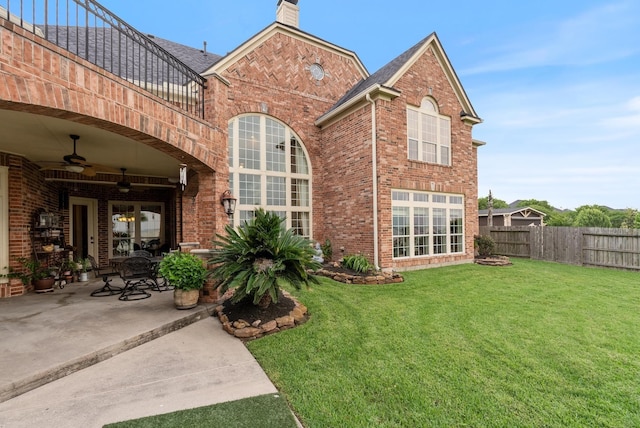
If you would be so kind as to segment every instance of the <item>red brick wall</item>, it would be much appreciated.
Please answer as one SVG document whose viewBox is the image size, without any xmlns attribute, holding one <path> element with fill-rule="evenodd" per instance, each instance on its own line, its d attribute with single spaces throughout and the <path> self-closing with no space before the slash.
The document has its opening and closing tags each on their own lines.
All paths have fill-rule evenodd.
<svg viewBox="0 0 640 428">
<path fill-rule="evenodd" d="M 0 108 L 51 116 L 91 126 L 119 134 L 168 154 L 181 162 L 187 163 L 190 170 L 200 173 L 208 179 L 197 192 L 197 199 L 209 201 L 218 197 L 226 188 L 226 139 L 224 132 L 206 122 L 91 64 L 29 32 L 5 20 L 0 19 Z M 199 215 L 190 217 L 188 221 L 194 221 L 183 231 L 177 226 L 176 234 L 192 241 L 208 241 L 216 232 L 222 230 L 226 217 L 220 204 L 206 203 L 198 207 Z M 221 173 L 225 180 L 214 179 L 216 173 Z M 24 224 L 23 219 L 18 219 L 19 224 Z"/>
<path fill-rule="evenodd" d="M 473 237 L 477 230 L 477 152 L 472 143 L 471 126 L 460 120 L 460 112 L 463 108 L 433 52 L 429 49 L 407 72 L 394 86 L 402 94 L 391 102 L 379 101 L 377 119 L 378 123 L 379 185 L 380 202 L 379 209 L 381 266 L 399 268 L 409 268 L 434 264 L 445 264 L 473 260 Z M 445 255 L 394 261 L 392 257 L 392 246 L 391 189 L 399 189 L 432 191 L 465 195 L 465 255 Z M 451 166 L 444 166 L 408 160 L 406 117 L 406 105 L 420 106 L 422 99 L 429 95 L 437 102 L 440 115 L 451 117 L 451 145 L 452 159 Z M 433 190 L 430 183 L 434 183 Z"/>
<path fill-rule="evenodd" d="M 173 222 L 176 212 L 176 203 L 172 189 L 154 188 L 143 189 L 134 187 L 131 192 L 124 194 L 118 191 L 114 182 L 113 186 L 84 183 L 67 183 L 45 180 L 45 176 L 38 167 L 21 157 L 0 153 L 0 165 L 9 167 L 9 242 L 10 266 L 17 268 L 21 266 L 14 260 L 18 257 L 32 257 L 30 230 L 33 224 L 35 212 L 40 209 L 62 215 L 66 242 L 69 245 L 69 212 L 68 207 L 60 209 L 58 196 L 61 190 L 66 190 L 71 197 L 93 198 L 98 200 L 99 240 L 102 244 L 98 258 L 102 265 L 107 262 L 109 250 L 107 245 L 111 230 L 111 221 L 108 216 L 108 201 L 143 201 L 162 202 L 165 206 L 165 231 L 164 242 L 170 243 L 173 248 L 177 247 L 177 242 L 172 239 Z M 71 177 L 68 172 L 52 171 L 46 174 L 58 178 Z M 117 180 L 117 177 L 97 175 L 97 179 Z M 132 182 L 140 181 L 140 177 L 129 177 Z"/>
<path fill-rule="evenodd" d="M 313 238 L 323 243 L 326 238 L 331 241 L 335 259 L 345 254 L 364 253 L 373 262 L 374 243 L 372 168 L 371 105 L 366 105 L 322 130 L 313 124 L 321 116 L 361 78 L 358 69 L 343 57 L 282 34 L 278 34 L 241 58 L 221 73 L 223 78 L 230 82 L 229 86 L 214 78 L 209 78 L 210 86 L 207 97 L 207 119 L 225 129 L 229 120 L 242 113 L 263 113 L 275 117 L 288 125 L 298 134 L 309 153 L 313 171 Z M 402 269 L 428 265 L 469 261 L 473 256 L 473 235 L 477 228 L 476 188 L 477 182 L 476 150 L 472 147 L 470 125 L 463 124 L 459 115 L 462 107 L 432 52 L 428 51 L 394 86 L 403 94 L 393 101 L 376 101 L 377 136 L 379 241 L 381 267 Z M 391 188 L 431 190 L 431 182 L 435 182 L 435 191 L 462 194 L 465 198 L 465 215 L 466 253 L 462 255 L 430 257 L 412 260 L 394 261 L 392 257 L 391 214 Z M 452 167 L 446 167 L 407 160 L 406 125 L 406 103 L 419 106 L 423 97 L 429 95 L 429 88 L 443 115 L 451 117 L 452 131 Z M 313 81 L 306 68 L 318 58 L 329 75 L 319 82 Z"/>
<path fill-rule="evenodd" d="M 241 114 L 250 113 L 267 114 L 283 122 L 298 135 L 308 152 L 313 174 L 313 233 L 315 239 L 324 239 L 326 227 L 322 210 L 324 203 L 322 190 L 328 187 L 323 181 L 323 170 L 327 167 L 324 160 L 327 151 L 322 147 L 321 131 L 313 122 L 328 110 L 344 93 L 362 77 L 354 61 L 341 54 L 325 50 L 284 34 L 277 34 L 241 58 L 221 73 L 222 77 L 231 83 L 229 87 L 214 77 L 209 77 L 205 114 L 207 120 L 218 125 L 226 134 L 228 121 Z M 315 81 L 306 67 L 317 61 L 321 63 L 327 74 L 323 80 Z M 223 182 L 228 183 L 226 175 Z"/>
<path fill-rule="evenodd" d="M 227 187 L 227 122 L 242 113 L 266 113 L 287 124 L 301 139 L 309 154 L 313 173 L 313 237 L 321 241 L 331 239 L 336 257 L 341 255 L 340 246 L 348 253 L 359 252 L 373 256 L 373 222 L 371 106 L 367 105 L 325 129 L 318 128 L 313 123 L 363 77 L 357 64 L 347 55 L 279 33 L 245 54 L 220 74 L 230 85 L 210 75 L 205 102 L 205 120 L 191 116 L 131 85 L 5 21 L 0 20 L 0 107 L 54 116 L 91 125 L 120 134 L 186 161 L 192 171 L 198 171 L 197 188 L 192 184 L 183 198 L 175 202 L 176 215 L 184 215 L 185 228 L 176 231 L 183 240 L 205 243 L 224 227 L 226 219 L 219 202 L 220 195 Z M 433 54 L 429 50 L 394 86 L 403 95 L 392 101 L 376 101 L 378 182 L 379 186 L 380 267 L 406 268 L 431 264 L 467 261 L 473 257 L 473 234 L 477 229 L 476 188 L 476 151 L 471 144 L 471 128 L 459 119 L 461 106 Z M 436 191 L 464 194 L 466 204 L 466 254 L 462 256 L 442 256 L 395 262 L 391 257 L 391 212 L 390 193 L 392 188 L 431 190 L 432 181 Z M 447 167 L 408 161 L 406 143 L 406 104 L 419 105 L 422 98 L 429 94 L 429 88 L 442 113 L 452 118 L 452 167 Z M 328 73 L 322 81 L 312 79 L 307 67 L 318 60 Z M 21 194 L 26 184 L 13 175 L 22 173 L 13 168 L 10 197 Z M 57 199 L 48 202 L 45 195 L 35 195 L 25 203 L 32 209 L 38 204 L 57 204 Z M 16 232 L 24 223 L 29 209 L 16 215 Z M 24 230 L 12 236 L 13 245 L 24 244 Z M 10 162 L 22 162 L 19 158 L 10 158 Z"/>
</svg>

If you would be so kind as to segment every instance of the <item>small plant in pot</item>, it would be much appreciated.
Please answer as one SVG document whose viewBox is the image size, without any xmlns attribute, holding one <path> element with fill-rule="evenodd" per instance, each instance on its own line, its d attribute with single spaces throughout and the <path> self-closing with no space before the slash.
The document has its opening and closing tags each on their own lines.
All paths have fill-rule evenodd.
<svg viewBox="0 0 640 428">
<path fill-rule="evenodd" d="M 78 274 L 80 283 L 81 282 L 87 282 L 88 280 L 88 271 L 91 266 L 90 260 L 87 258 L 83 258 L 79 260 L 78 260 L 77 264 L 79 265 Z"/>
<path fill-rule="evenodd" d="M 42 263 L 36 259 L 21 257 L 16 260 L 23 266 L 25 271 L 20 276 L 24 284 L 28 284 L 30 281 L 37 293 L 48 292 L 53 290 L 53 286 L 55 282 L 55 277 L 51 275 L 48 268 L 42 265 Z"/>
<path fill-rule="evenodd" d="M 64 278 L 67 283 L 69 283 L 73 282 L 73 273 L 74 271 L 77 267 L 76 263 L 70 259 L 63 259 L 60 268 L 62 278 Z"/>
<path fill-rule="evenodd" d="M 202 259 L 192 253 L 173 252 L 163 258 L 159 265 L 158 272 L 165 279 L 169 285 L 174 287 L 174 302 L 177 309 L 190 309 L 197 306 L 200 291 L 203 287 L 205 281 L 208 277 L 209 273 Z"/>
</svg>

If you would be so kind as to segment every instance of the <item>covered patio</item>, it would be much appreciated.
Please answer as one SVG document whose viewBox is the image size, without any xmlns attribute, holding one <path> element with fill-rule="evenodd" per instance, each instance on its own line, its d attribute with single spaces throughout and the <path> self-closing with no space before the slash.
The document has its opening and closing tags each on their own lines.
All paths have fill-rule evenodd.
<svg viewBox="0 0 640 428">
<path fill-rule="evenodd" d="M 0 301 L 0 343 L 4 344 L 0 359 L 0 426 L 101 426 L 106 423 L 163 413 L 274 392 L 275 388 L 240 340 L 223 331 L 218 321 L 211 316 L 215 303 L 200 304 L 194 309 L 181 311 L 174 308 L 172 292 L 153 292 L 151 298 L 135 301 L 120 301 L 117 295 L 105 297 L 91 297 L 90 292 L 101 286 L 101 278 L 85 283 L 73 283 L 49 293 L 39 294 L 32 293 Z"/>
</svg>

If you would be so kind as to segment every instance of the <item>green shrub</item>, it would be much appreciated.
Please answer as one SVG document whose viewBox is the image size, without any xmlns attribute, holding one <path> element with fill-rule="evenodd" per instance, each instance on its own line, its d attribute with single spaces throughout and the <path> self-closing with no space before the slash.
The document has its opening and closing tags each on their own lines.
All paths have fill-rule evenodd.
<svg viewBox="0 0 640 428">
<path fill-rule="evenodd" d="M 321 247 L 323 254 L 325 262 L 331 261 L 333 253 L 332 246 L 332 245 L 329 239 L 326 239 L 325 242 Z"/>
<path fill-rule="evenodd" d="M 474 236 L 474 247 L 476 248 L 477 252 L 480 257 L 487 257 L 492 255 L 495 251 L 496 245 L 494 240 L 489 236 Z"/>
<path fill-rule="evenodd" d="M 308 273 L 308 270 L 317 270 L 321 265 L 311 259 L 315 252 L 308 239 L 295 235 L 292 229 L 285 230 L 282 224 L 282 220 L 277 214 L 258 209 L 254 218 L 235 229 L 229 225 L 225 226 L 226 236 L 218 235 L 214 243 L 213 255 L 209 262 L 214 266 L 212 276 L 220 281 L 217 286 L 223 294 L 229 289 L 235 289 L 231 302 L 236 303 L 250 298 L 255 306 L 267 307 L 273 302 L 277 302 L 280 288 L 288 284 L 298 289 L 311 282 L 318 283 L 317 279 Z"/>
<path fill-rule="evenodd" d="M 186 290 L 199 289 L 203 288 L 204 282 L 208 276 L 208 271 L 201 258 L 191 253 L 173 252 L 164 257 L 160 263 L 158 270 L 159 274 L 167 280 L 169 284 L 178 289 Z"/>
<path fill-rule="evenodd" d="M 341 264 L 344 268 L 352 270 L 359 273 L 366 273 L 374 269 L 374 266 L 370 263 L 366 257 L 361 254 L 355 254 L 353 255 L 347 255 L 342 258 Z"/>
</svg>

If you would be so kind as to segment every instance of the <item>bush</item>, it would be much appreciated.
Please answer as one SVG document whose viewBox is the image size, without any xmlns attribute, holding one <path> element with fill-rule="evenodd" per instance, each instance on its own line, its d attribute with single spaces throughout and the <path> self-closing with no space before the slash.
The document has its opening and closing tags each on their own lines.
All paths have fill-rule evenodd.
<svg viewBox="0 0 640 428">
<path fill-rule="evenodd" d="M 333 253 L 332 246 L 332 245 L 329 239 L 326 239 L 324 244 L 321 247 L 325 261 L 326 262 L 331 261 Z"/>
<path fill-rule="evenodd" d="M 350 255 L 344 256 L 341 262 L 342 267 L 352 270 L 359 273 L 366 273 L 374 269 L 374 266 L 370 263 L 366 257 L 360 254 L 356 254 L 354 255 Z"/>
<path fill-rule="evenodd" d="M 220 281 L 218 286 L 222 295 L 229 289 L 235 289 L 231 302 L 236 303 L 250 298 L 255 306 L 268 307 L 272 302 L 277 303 L 279 291 L 282 286 L 290 285 L 298 289 L 311 282 L 318 283 L 317 279 L 308 273 L 308 269 L 317 270 L 321 265 L 311 259 L 315 252 L 308 239 L 295 235 L 292 229 L 285 230 L 282 224 L 282 220 L 277 214 L 258 209 L 255 213 L 255 218 L 235 229 L 229 225 L 225 226 L 226 236 L 218 235 L 214 243 L 215 248 L 210 263 L 215 266 L 212 272 L 213 277 Z"/>
<path fill-rule="evenodd" d="M 158 271 L 160 275 L 166 279 L 170 285 L 178 289 L 186 290 L 201 289 L 208 276 L 208 272 L 201 258 L 191 253 L 173 252 L 164 257 L 160 263 Z"/>
<path fill-rule="evenodd" d="M 496 245 L 494 240 L 489 236 L 476 236 L 474 239 L 474 246 L 477 252 L 480 257 L 486 257 L 490 256 L 494 253 Z"/>
</svg>

